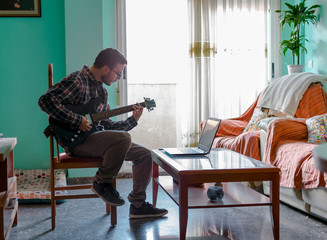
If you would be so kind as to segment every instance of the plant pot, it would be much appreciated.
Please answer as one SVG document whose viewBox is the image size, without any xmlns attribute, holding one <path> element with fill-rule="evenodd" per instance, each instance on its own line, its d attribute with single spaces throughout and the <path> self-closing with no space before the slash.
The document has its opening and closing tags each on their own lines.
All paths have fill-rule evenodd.
<svg viewBox="0 0 327 240">
<path fill-rule="evenodd" d="M 290 65 L 286 66 L 288 67 L 288 72 L 289 74 L 298 73 L 304 72 L 304 69 L 305 65 Z"/>
</svg>

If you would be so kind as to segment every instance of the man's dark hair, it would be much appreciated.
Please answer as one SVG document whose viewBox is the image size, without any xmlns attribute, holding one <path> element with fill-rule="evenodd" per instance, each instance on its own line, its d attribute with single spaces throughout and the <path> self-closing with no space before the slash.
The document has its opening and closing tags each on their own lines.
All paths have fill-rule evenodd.
<svg viewBox="0 0 327 240">
<path fill-rule="evenodd" d="M 127 60 L 126 59 L 118 50 L 112 48 L 108 48 L 101 51 L 96 58 L 94 63 L 93 65 L 98 69 L 104 67 L 102 66 L 107 66 L 110 68 L 114 68 L 118 62 L 119 63 L 125 65 L 127 64 Z"/>
</svg>

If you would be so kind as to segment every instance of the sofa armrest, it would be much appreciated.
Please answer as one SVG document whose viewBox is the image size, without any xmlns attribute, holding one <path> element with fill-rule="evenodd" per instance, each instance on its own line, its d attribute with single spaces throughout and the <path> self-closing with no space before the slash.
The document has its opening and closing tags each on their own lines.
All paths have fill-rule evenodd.
<svg viewBox="0 0 327 240">
<path fill-rule="evenodd" d="M 267 129 L 267 144 L 271 144 L 273 142 L 286 140 L 301 141 L 307 141 L 308 137 L 308 133 L 307 128 L 305 121 L 307 119 L 303 118 L 295 118 L 291 119 L 287 118 L 285 119 L 277 119 L 271 122 L 269 125 Z"/>
<path fill-rule="evenodd" d="M 291 119 L 278 119 L 270 123 L 267 130 L 266 144 L 263 159 L 264 163 L 273 164 L 275 159 L 278 148 L 282 145 L 287 142 L 297 142 L 299 141 L 306 142 L 308 138 L 308 134 L 307 127 L 305 121 L 307 119 L 301 118 L 295 118 Z"/>
<path fill-rule="evenodd" d="M 248 122 L 236 119 L 222 119 L 217 132 L 216 137 L 235 136 L 237 136 L 241 134 L 245 128 L 247 126 Z M 206 121 L 202 121 L 200 125 L 201 129 L 201 133 L 202 132 L 205 122 Z"/>
<path fill-rule="evenodd" d="M 223 121 L 222 119 L 216 136 L 218 137 L 231 136 L 236 136 L 240 135 L 248 124 L 248 122 L 240 120 L 230 119 L 224 119 Z"/>
</svg>

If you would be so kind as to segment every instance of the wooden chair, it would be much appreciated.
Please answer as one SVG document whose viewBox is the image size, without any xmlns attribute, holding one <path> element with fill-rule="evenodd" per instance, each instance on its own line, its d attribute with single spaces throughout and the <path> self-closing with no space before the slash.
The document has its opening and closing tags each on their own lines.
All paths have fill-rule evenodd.
<svg viewBox="0 0 327 240">
<path fill-rule="evenodd" d="M 95 198 L 99 196 L 93 193 L 78 194 L 74 194 L 68 193 L 67 195 L 61 196 L 56 195 L 56 191 L 72 190 L 89 189 L 91 188 L 92 184 L 86 184 L 70 185 L 63 187 L 55 187 L 55 170 L 58 169 L 90 168 L 97 168 L 101 165 L 102 161 L 102 157 L 93 158 L 89 157 L 81 157 L 69 156 L 64 153 L 60 153 L 58 143 L 54 138 L 53 134 L 47 134 L 45 131 L 45 135 L 49 137 L 50 141 L 50 169 L 51 201 L 51 210 L 52 230 L 55 229 L 56 205 L 56 200 L 70 199 L 91 198 Z M 117 225 L 117 216 L 116 207 L 106 204 L 106 210 L 109 215 L 111 212 L 111 225 Z M 48 77 L 49 89 L 53 84 L 53 65 L 49 63 L 48 68 Z M 113 186 L 116 187 L 116 182 L 114 179 Z M 55 148 L 56 150 L 56 155 L 55 152 Z"/>
</svg>

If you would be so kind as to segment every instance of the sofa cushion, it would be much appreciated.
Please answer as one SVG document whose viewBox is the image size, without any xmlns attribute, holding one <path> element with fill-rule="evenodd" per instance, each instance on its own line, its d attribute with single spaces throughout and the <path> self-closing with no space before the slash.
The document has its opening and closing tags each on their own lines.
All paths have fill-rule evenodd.
<svg viewBox="0 0 327 240">
<path fill-rule="evenodd" d="M 310 118 L 305 121 L 307 126 L 308 132 L 308 142 L 311 143 L 317 144 L 318 143 L 325 143 L 327 140 L 327 134 L 326 130 L 327 126 L 327 114 L 325 114 L 316 116 Z"/>
<path fill-rule="evenodd" d="M 263 119 L 268 117 L 268 111 L 270 110 L 263 108 L 255 108 L 252 116 L 248 124 L 245 128 L 243 132 L 255 131 L 259 131 L 260 129 L 259 125 L 258 127 L 258 122 Z"/>
</svg>

